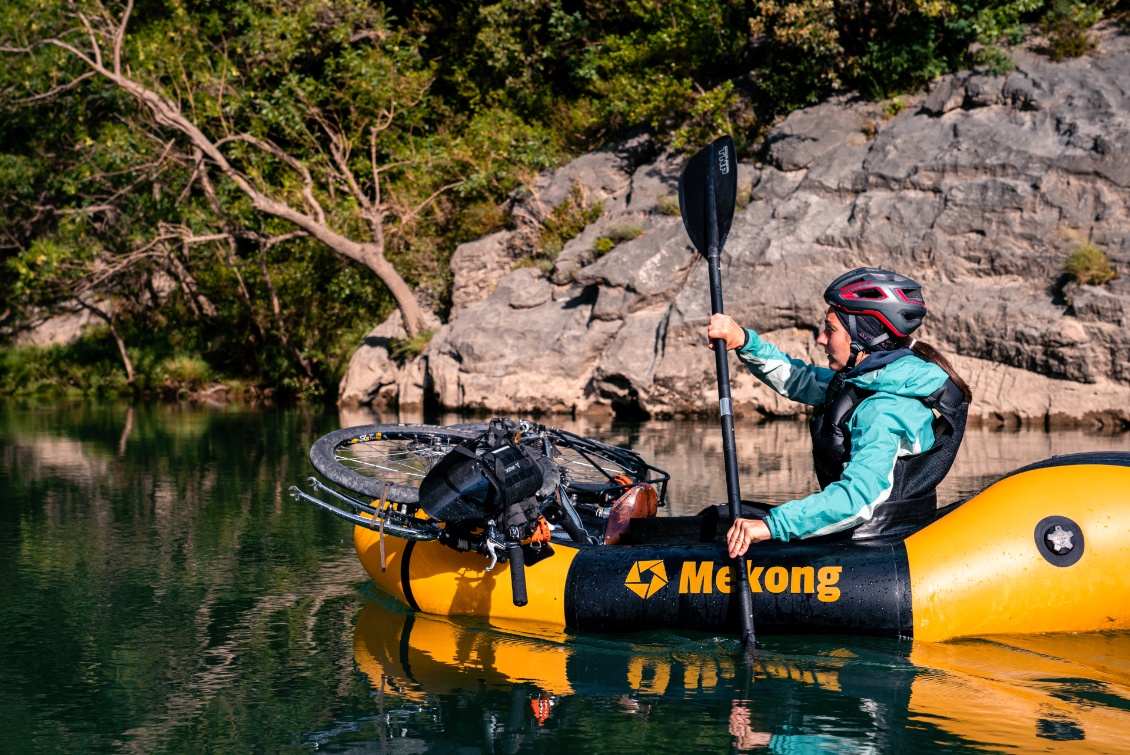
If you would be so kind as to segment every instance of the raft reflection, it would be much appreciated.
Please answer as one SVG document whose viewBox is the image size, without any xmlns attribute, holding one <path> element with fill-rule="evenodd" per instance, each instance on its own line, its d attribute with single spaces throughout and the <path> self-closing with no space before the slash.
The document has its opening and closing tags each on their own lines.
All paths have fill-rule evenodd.
<svg viewBox="0 0 1130 755">
<path fill-rule="evenodd" d="M 473 705 L 482 705 L 484 745 L 515 751 L 531 738 L 575 737 L 603 700 L 603 714 L 644 720 L 657 717 L 666 700 L 690 701 L 713 711 L 711 733 L 695 732 L 696 742 L 741 750 L 767 748 L 771 752 L 882 752 L 889 745 L 905 751 L 943 747 L 1112 753 L 1130 751 L 1124 739 L 1130 724 L 1130 633 L 1010 637 L 939 644 L 916 644 L 854 638 L 850 647 L 816 639 L 772 641 L 748 667 L 730 641 L 663 634 L 621 640 L 579 635 L 544 637 L 541 627 L 516 626 L 504 628 L 414 613 L 373 596 L 358 617 L 354 637 L 355 663 L 370 681 L 380 709 L 378 731 L 386 748 L 390 737 L 414 735 L 407 712 L 427 711 L 425 718 L 442 729 Z"/>
</svg>

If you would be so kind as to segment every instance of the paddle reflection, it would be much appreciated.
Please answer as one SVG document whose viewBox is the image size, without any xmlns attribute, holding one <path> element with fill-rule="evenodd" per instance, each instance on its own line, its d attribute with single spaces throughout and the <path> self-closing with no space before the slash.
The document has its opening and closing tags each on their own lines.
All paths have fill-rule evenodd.
<svg viewBox="0 0 1130 755">
<path fill-rule="evenodd" d="M 380 738 L 421 736 L 432 743 L 472 717 L 481 721 L 484 747 L 514 752 L 545 737 L 583 743 L 587 731 L 607 733 L 633 721 L 641 743 L 654 736 L 689 736 L 702 745 L 785 753 L 884 751 L 884 747 L 979 747 L 1050 751 L 1120 752 L 1130 721 L 1130 634 L 1014 637 L 940 644 L 854 639 L 850 648 L 823 638 L 773 640 L 750 665 L 742 662 L 734 641 L 690 638 L 666 634 L 621 639 L 591 636 L 539 638 L 542 627 L 496 626 L 413 613 L 378 599 L 365 603 L 354 633 L 355 662 L 377 696 Z M 665 719 L 666 701 L 689 701 L 704 712 L 705 730 Z"/>
</svg>

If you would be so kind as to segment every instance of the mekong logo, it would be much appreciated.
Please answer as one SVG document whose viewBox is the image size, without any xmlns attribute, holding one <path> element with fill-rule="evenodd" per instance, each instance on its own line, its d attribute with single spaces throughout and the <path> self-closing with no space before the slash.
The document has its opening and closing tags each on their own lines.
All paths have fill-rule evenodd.
<svg viewBox="0 0 1130 755">
<path fill-rule="evenodd" d="M 633 564 L 625 581 L 625 586 L 640 597 L 646 599 L 666 585 L 668 580 L 663 560 L 642 560 Z"/>
</svg>

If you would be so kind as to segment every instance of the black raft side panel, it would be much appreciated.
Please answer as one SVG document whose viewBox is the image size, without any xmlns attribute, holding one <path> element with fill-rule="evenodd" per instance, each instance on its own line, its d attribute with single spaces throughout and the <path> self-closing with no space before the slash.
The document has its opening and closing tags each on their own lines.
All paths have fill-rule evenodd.
<svg viewBox="0 0 1130 755">
<path fill-rule="evenodd" d="M 913 628 L 908 560 L 902 541 L 864 544 L 847 542 L 807 545 L 801 542 L 756 544 L 747 554 L 757 633 L 840 633 L 911 637 Z M 741 628 L 731 562 L 720 546 L 708 544 L 675 546 L 614 546 L 582 549 L 572 562 L 565 587 L 565 616 L 567 627 L 584 631 L 615 632 L 672 629 L 735 633 Z"/>
</svg>

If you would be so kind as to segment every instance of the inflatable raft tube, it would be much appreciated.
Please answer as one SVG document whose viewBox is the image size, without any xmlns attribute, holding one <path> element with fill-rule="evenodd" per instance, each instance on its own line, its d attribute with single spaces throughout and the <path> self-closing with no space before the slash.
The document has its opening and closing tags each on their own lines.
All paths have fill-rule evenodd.
<svg viewBox="0 0 1130 755">
<path fill-rule="evenodd" d="M 1129 629 L 1130 621 L 1130 454 L 1094 453 L 1059 457 L 1019 470 L 902 540 L 766 543 L 756 545 L 746 554 L 758 633 L 855 633 L 939 641 L 957 637 L 1007 633 L 1070 632 Z M 623 632 L 667 628 L 732 634 L 740 629 L 730 563 L 720 541 L 583 547 L 553 543 L 553 555 L 527 567 L 528 605 L 514 606 L 507 567 L 501 563 L 488 573 L 481 555 L 457 552 L 436 542 L 413 542 L 386 537 L 382 564 L 378 532 L 357 526 L 353 537 L 360 560 L 378 588 L 416 610 L 432 614 L 482 616 L 493 622 L 521 621 L 594 632 Z M 684 517 L 691 531 L 695 517 Z"/>
</svg>

